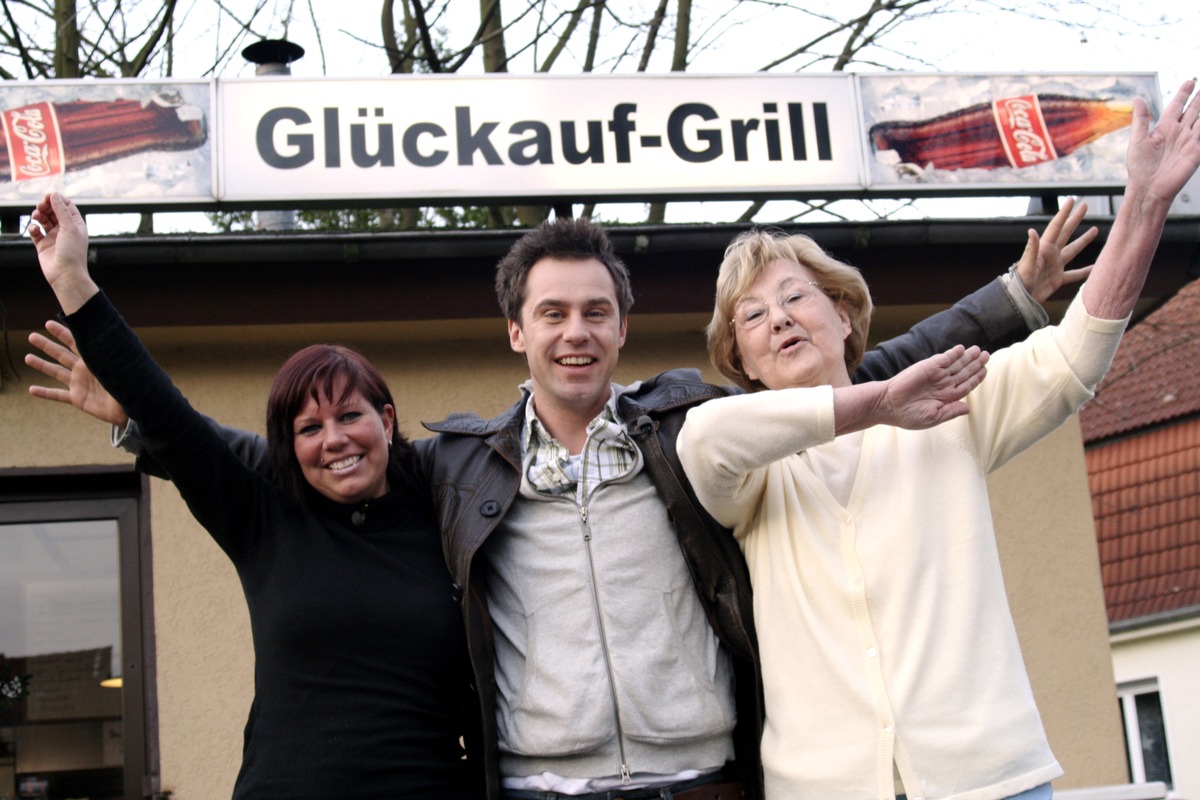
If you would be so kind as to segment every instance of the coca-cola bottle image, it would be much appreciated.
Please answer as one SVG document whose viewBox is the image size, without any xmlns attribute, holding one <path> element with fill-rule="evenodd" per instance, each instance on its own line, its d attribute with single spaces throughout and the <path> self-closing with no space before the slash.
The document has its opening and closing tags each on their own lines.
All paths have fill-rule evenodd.
<svg viewBox="0 0 1200 800">
<path fill-rule="evenodd" d="M 110 101 L 41 102 L 1 111 L 4 135 L 0 142 L 0 181 L 32 180 L 83 169 L 145 151 L 168 151 L 194 149 L 206 141 L 207 133 L 203 111 L 197 107 L 182 104 L 177 96 L 159 93 L 144 101 L 127 99 Z"/>
<path fill-rule="evenodd" d="M 1132 118 L 1131 103 L 1102 99 L 1090 99 L 1054 94 L 1030 94 L 981 103 L 927 120 L 881 122 L 872 126 L 868 134 L 875 152 L 895 151 L 901 163 L 946 170 L 976 168 L 1027 167 L 1062 157 L 1108 133 L 1130 125 Z"/>
</svg>

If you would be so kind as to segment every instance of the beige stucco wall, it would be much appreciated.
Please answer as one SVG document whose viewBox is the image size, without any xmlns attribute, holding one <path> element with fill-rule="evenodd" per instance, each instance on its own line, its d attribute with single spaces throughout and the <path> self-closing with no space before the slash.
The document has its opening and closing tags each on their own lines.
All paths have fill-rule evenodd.
<svg viewBox="0 0 1200 800">
<path fill-rule="evenodd" d="M 996 475 L 992 486 L 1010 595 L 1033 682 L 1054 749 L 1067 771 L 1060 787 L 1122 782 L 1125 777 L 1094 543 L 1078 428 L 1073 424 Z M 252 692 L 252 657 L 246 610 L 234 572 L 170 486 L 154 480 L 151 490 L 159 732 L 162 786 L 184 800 L 221 800 L 228 798 L 240 759 L 241 733 Z M 397 399 L 403 431 L 418 436 L 417 420 L 438 418 L 449 410 L 473 409 L 488 415 L 509 406 L 526 374 L 520 359 L 508 350 L 502 320 L 484 323 L 439 323 L 296 328 L 142 331 L 151 348 L 195 406 L 229 424 L 261 431 L 267 388 L 277 365 L 295 348 L 313 341 L 336 340 L 358 347 L 381 368 Z M 22 368 L 23 381 L 0 386 L 0 466 L 43 467 L 125 462 L 128 458 L 108 447 L 106 427 L 66 408 L 27 397 L 26 388 L 35 378 Z M 634 316 L 617 380 L 625 383 L 671 366 L 706 364 L 700 334 L 703 318 L 652 319 Z M 24 332 L 11 334 L 15 360 L 24 352 Z"/>
<path fill-rule="evenodd" d="M 1108 644 L 1107 621 L 1078 417 L 1073 417 L 1060 429 L 991 476 L 989 488 L 1008 595 L 1030 678 L 1053 749 L 1066 774 L 1054 784 L 1059 789 L 1123 783 L 1128 780 Z"/>
</svg>

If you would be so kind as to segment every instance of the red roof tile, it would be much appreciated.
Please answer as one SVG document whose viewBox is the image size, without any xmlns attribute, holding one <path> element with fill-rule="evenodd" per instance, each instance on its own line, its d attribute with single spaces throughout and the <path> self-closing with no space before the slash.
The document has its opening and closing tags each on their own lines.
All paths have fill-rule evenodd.
<svg viewBox="0 0 1200 800">
<path fill-rule="evenodd" d="M 1091 489 L 1105 597 L 1110 623 L 1200 606 L 1200 417 L 1193 417 L 1176 424 L 1154 428 L 1136 435 L 1089 447 L 1085 454 Z"/>
<path fill-rule="evenodd" d="M 1085 442 L 1091 442 L 1184 416 L 1200 411 L 1200 279 L 1184 286 L 1176 295 L 1131 328 L 1120 345 L 1111 368 L 1097 389 L 1096 397 L 1082 409 L 1080 416 Z"/>
</svg>

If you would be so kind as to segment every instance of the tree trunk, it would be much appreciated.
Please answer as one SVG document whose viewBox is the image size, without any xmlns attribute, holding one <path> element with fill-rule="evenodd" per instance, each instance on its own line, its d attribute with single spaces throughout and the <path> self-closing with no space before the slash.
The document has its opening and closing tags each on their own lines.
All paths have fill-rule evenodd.
<svg viewBox="0 0 1200 800">
<path fill-rule="evenodd" d="M 677 0 L 677 11 L 674 47 L 671 71 L 676 72 L 687 71 L 690 37 L 691 0 Z M 665 220 L 666 203 L 652 203 L 650 207 L 647 222 L 651 224 L 662 224 Z"/>
<path fill-rule="evenodd" d="M 480 0 L 481 18 L 481 33 L 484 68 L 486 73 L 507 73 L 507 56 L 504 38 L 504 29 L 501 12 L 500 0 Z"/>
<path fill-rule="evenodd" d="M 411 230 L 416 228 L 421 220 L 421 212 L 420 208 L 412 207 L 404 207 L 399 210 L 399 216 L 398 227 L 402 230 Z"/>
<path fill-rule="evenodd" d="M 392 74 L 412 74 L 414 70 L 416 43 L 419 35 L 418 27 L 409 0 L 400 0 L 403 11 L 403 26 L 404 36 L 403 41 L 398 37 L 394 17 L 394 0 L 384 0 L 381 18 L 381 25 L 384 47 Z"/>
<path fill-rule="evenodd" d="M 688 59 L 690 43 L 690 20 L 692 5 L 692 0 L 677 0 L 678 4 L 674 48 L 671 71 L 676 72 L 686 71 L 688 64 Z"/>
<path fill-rule="evenodd" d="M 594 68 L 596 53 L 598 46 L 605 5 L 605 0 L 597 0 L 594 4 L 594 11 L 591 29 L 590 28 L 585 60 L 582 71 L 590 74 Z"/>
<path fill-rule="evenodd" d="M 79 52 L 81 43 L 77 17 L 75 0 L 55 0 L 55 16 L 57 35 L 54 48 L 54 78 L 67 79 L 81 78 Z"/>
</svg>

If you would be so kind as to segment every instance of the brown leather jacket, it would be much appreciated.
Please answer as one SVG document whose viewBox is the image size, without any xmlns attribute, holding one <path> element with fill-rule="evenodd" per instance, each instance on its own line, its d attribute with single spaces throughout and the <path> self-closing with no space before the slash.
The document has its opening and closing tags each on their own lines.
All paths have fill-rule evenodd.
<svg viewBox="0 0 1200 800">
<path fill-rule="evenodd" d="M 758 742 L 761 734 L 762 702 L 756 641 L 753 626 L 749 577 L 744 560 L 732 535 L 705 512 L 686 481 L 675 452 L 675 441 L 688 407 L 726 394 L 727 390 L 704 383 L 696 370 L 674 370 L 644 381 L 637 393 L 621 395 L 618 408 L 636 445 L 641 449 L 647 474 L 652 478 L 670 513 L 694 583 L 714 630 L 734 659 L 739 723 L 734 735 L 740 777 L 755 789 L 750 796 L 759 797 Z M 520 484 L 521 447 L 519 437 L 524 423 L 525 398 L 491 421 L 463 413 L 426 427 L 441 435 L 416 443 L 422 466 L 430 481 L 443 532 L 444 547 L 453 580 L 462 593 L 464 619 L 478 694 L 483 736 L 482 753 L 470 753 L 483 758 L 490 797 L 498 796 L 496 705 L 491 624 L 486 598 L 487 565 L 476 555 L 516 498 Z"/>
</svg>

